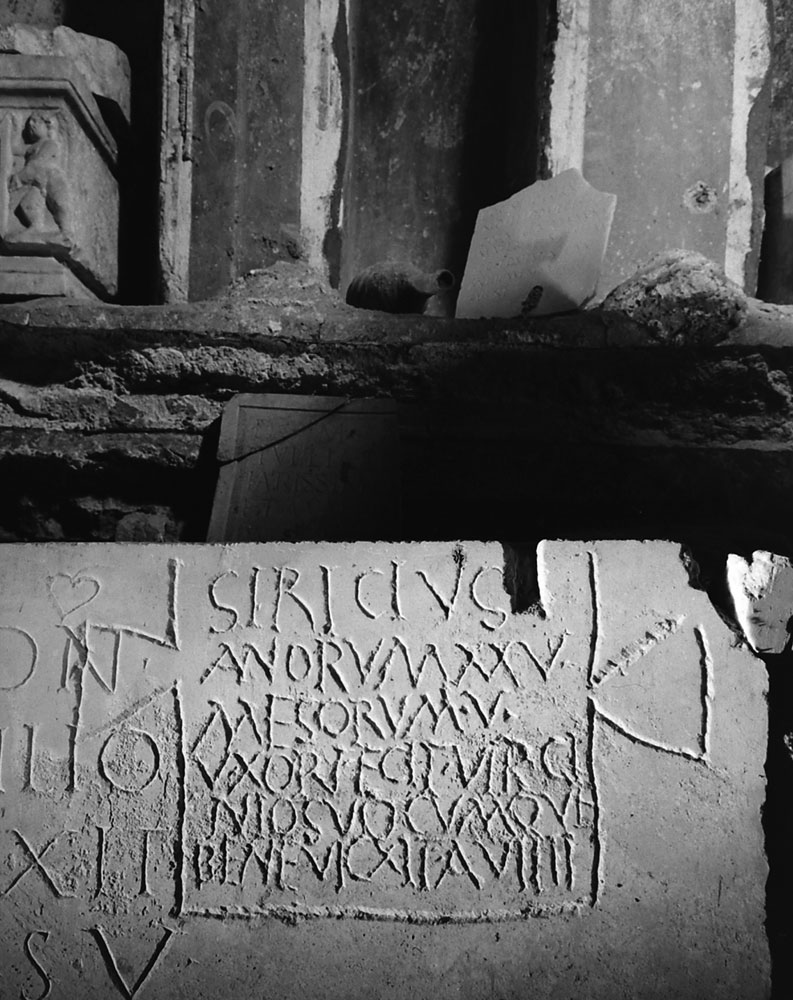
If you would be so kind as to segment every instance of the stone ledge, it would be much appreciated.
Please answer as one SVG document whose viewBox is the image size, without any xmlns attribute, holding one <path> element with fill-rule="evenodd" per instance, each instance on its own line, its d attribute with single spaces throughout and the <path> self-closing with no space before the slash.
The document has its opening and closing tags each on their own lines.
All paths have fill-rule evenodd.
<svg viewBox="0 0 793 1000">
<path fill-rule="evenodd" d="M 749 321 L 719 346 L 681 347 L 634 343 L 617 346 L 598 311 L 527 321 L 460 321 L 364 312 L 331 303 L 213 302 L 190 306 L 132 307 L 36 302 L 0 306 L 0 473 L 11 487 L 0 501 L 0 530 L 9 538 L 112 538 L 122 518 L 153 509 L 181 526 L 211 502 L 215 474 L 211 428 L 226 400 L 239 391 L 395 398 L 400 404 L 407 537 L 492 534 L 497 523 L 507 538 L 543 530 L 563 533 L 584 522 L 604 531 L 664 532 L 678 525 L 723 532 L 750 523 L 756 527 L 750 544 L 787 550 L 789 498 L 793 480 L 793 342 L 784 332 L 785 313 L 767 306 L 782 333 L 753 343 Z M 178 531 L 180 537 L 201 538 L 200 526 Z"/>
<path fill-rule="evenodd" d="M 576 348 L 643 347 L 663 350 L 665 345 L 640 329 L 627 330 L 598 308 L 551 316 L 479 319 L 455 319 L 432 316 L 396 315 L 347 307 L 335 293 L 301 286 L 295 296 L 279 291 L 245 297 L 236 292 L 224 298 L 201 302 L 160 305 L 110 305 L 62 299 L 38 299 L 0 305 L 0 334 L 7 335 L 15 329 L 29 332 L 118 335 L 123 334 L 140 337 L 197 336 L 212 340 L 230 336 L 237 340 L 252 338 L 291 339 L 312 342 L 339 342 L 387 344 L 498 342 L 521 346 Z M 750 299 L 743 319 L 717 346 L 793 347 L 793 308 Z"/>
<path fill-rule="evenodd" d="M 388 397 L 434 410 L 433 420 L 476 437 L 490 429 L 507 440 L 525 441 L 533 439 L 657 446 L 792 448 L 793 442 L 793 342 L 751 344 L 745 329 L 720 346 L 689 348 L 658 346 L 644 349 L 609 346 L 605 325 L 596 311 L 532 321 L 459 321 L 370 313 L 337 306 L 324 313 L 280 311 L 281 332 L 263 334 L 222 306 L 118 307 L 34 303 L 0 306 L 0 426 L 21 434 L 28 430 L 200 433 L 218 416 L 221 404 L 238 391 Z M 277 315 L 269 306 L 258 318 Z"/>
<path fill-rule="evenodd" d="M 40 299 L 0 306 L 0 331 L 23 330 L 27 332 L 119 335 L 124 334 L 140 337 L 197 336 L 211 340 L 227 337 L 243 340 L 250 338 L 291 339 L 312 342 L 344 342 L 385 344 L 488 341 L 498 338 L 517 344 L 559 347 L 607 347 L 605 323 L 596 311 L 530 319 L 499 319 L 459 320 L 420 315 L 398 316 L 387 313 L 353 309 L 329 297 L 330 301 L 288 304 L 257 299 L 235 300 L 218 299 L 207 302 L 150 306 L 95 305 L 82 302 Z"/>
</svg>

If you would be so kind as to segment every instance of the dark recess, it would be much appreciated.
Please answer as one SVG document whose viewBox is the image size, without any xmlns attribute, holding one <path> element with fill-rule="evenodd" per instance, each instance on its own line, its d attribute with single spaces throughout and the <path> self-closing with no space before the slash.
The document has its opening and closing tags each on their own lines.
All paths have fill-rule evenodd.
<svg viewBox="0 0 793 1000">
<path fill-rule="evenodd" d="M 121 199 L 119 275 L 120 279 L 119 300 L 126 303 L 144 303 L 157 301 L 159 285 L 158 236 L 159 148 L 160 126 L 160 48 L 162 25 L 162 0 L 129 3 L 118 0 L 66 0 L 64 23 L 77 31 L 107 39 L 120 47 L 131 61 L 131 132 L 120 135 L 113 117 L 107 122 L 119 138 Z"/>
</svg>

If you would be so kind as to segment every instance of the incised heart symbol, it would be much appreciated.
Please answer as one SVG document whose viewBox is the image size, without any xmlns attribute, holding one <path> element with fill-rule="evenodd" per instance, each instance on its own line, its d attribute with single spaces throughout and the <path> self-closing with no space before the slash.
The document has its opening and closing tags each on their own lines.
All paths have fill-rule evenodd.
<svg viewBox="0 0 793 1000">
<path fill-rule="evenodd" d="M 100 582 L 92 576 L 82 574 L 82 570 L 73 575 L 59 573 L 49 578 L 49 587 L 51 595 L 61 613 L 61 617 L 65 618 L 80 608 L 85 606 L 96 597 L 101 588 Z"/>
</svg>

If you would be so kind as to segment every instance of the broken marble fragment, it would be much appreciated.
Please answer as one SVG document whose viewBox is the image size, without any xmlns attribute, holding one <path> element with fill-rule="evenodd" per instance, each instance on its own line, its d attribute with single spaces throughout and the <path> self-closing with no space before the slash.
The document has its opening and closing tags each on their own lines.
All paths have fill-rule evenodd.
<svg viewBox="0 0 793 1000">
<path fill-rule="evenodd" d="M 529 312 L 533 315 L 554 313 L 582 307 L 594 295 L 616 205 L 616 196 L 594 189 L 576 169 L 569 169 L 550 180 L 537 182 L 504 201 L 479 211 L 455 314 L 460 318 L 513 317 Z"/>
<path fill-rule="evenodd" d="M 719 266 L 699 253 L 674 248 L 652 256 L 632 276 L 612 290 L 602 303 L 602 313 L 612 336 L 616 334 L 617 340 L 627 337 L 632 344 L 636 339 L 663 344 L 709 344 L 726 339 L 732 331 L 742 323 L 747 312 L 749 301 L 739 286 L 727 278 Z"/>
<path fill-rule="evenodd" d="M 754 551 L 751 563 L 738 555 L 732 554 L 728 556 L 727 577 L 736 617 L 752 649 L 758 653 L 779 654 L 785 651 L 790 643 L 790 625 L 793 614 L 793 565 L 788 558 L 765 551 Z"/>
</svg>

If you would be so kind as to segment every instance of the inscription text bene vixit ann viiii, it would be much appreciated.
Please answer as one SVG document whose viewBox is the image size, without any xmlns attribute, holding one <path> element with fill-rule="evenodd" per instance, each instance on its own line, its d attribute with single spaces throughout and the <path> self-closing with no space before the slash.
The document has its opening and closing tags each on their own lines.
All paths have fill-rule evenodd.
<svg viewBox="0 0 793 1000">
<path fill-rule="evenodd" d="M 21 803 L 3 819 L 4 856 L 15 858 L 0 887 L 6 897 L 41 879 L 52 896 L 109 912 L 115 896 L 156 898 L 172 916 L 275 915 L 375 916 L 414 921 L 479 921 L 555 913 L 596 905 L 602 890 L 603 824 L 595 734 L 600 725 L 659 752 L 707 766 L 714 683 L 705 629 L 687 622 L 696 656 L 696 719 L 686 740 L 665 741 L 610 711 L 600 695 L 609 682 L 682 627 L 683 617 L 661 617 L 611 660 L 600 653 L 598 554 L 577 543 L 548 543 L 564 557 L 566 571 L 541 581 L 542 605 L 513 614 L 498 545 L 372 545 L 352 556 L 343 546 L 266 546 L 205 547 L 194 561 L 186 548 L 129 547 L 123 573 L 117 571 L 108 548 L 96 547 L 97 561 L 55 573 L 45 563 L 27 595 L 24 624 L 0 623 L 5 656 L 0 744 L 0 785 L 19 790 Z M 40 811 L 24 803 L 23 792 L 42 804 Z"/>
</svg>

